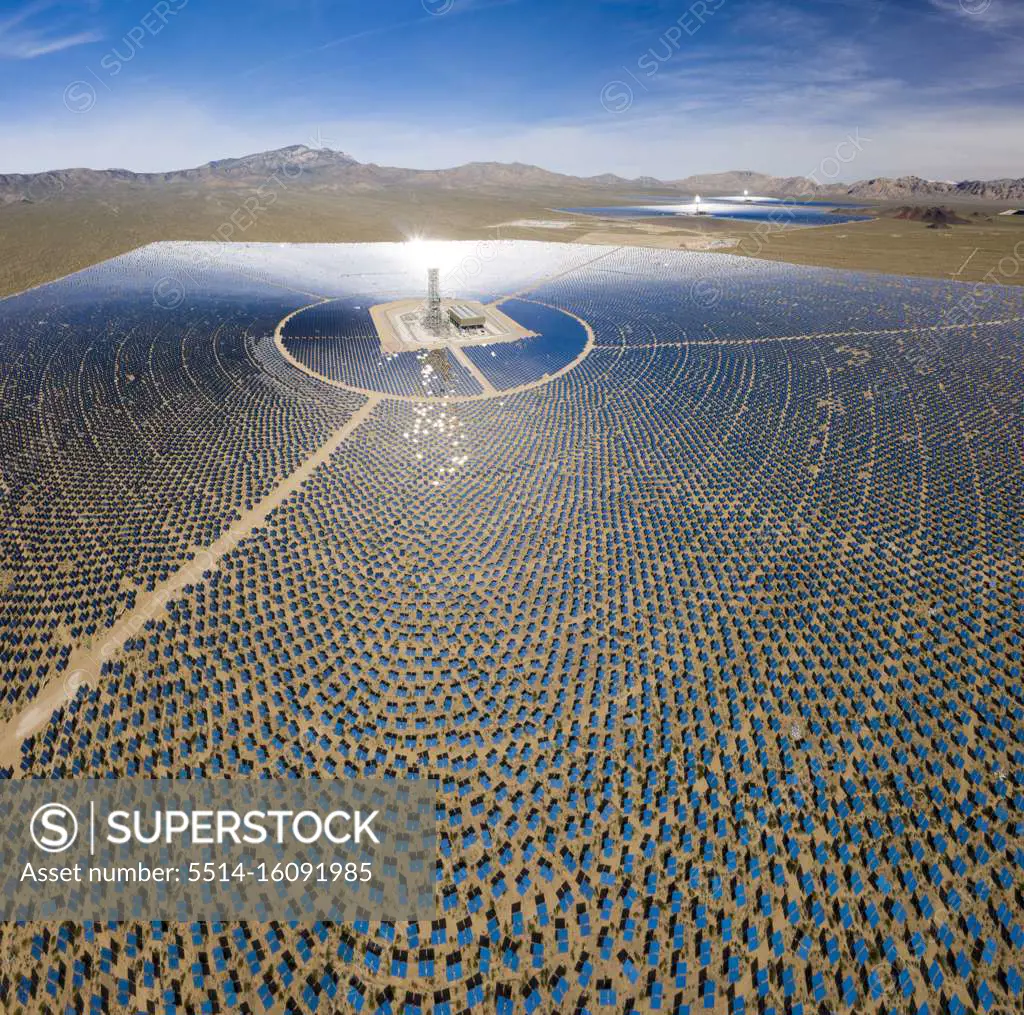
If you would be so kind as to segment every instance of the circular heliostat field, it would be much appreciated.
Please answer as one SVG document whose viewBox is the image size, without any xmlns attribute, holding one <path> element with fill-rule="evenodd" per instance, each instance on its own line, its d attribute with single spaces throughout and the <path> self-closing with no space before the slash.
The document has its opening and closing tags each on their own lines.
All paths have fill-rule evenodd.
<svg viewBox="0 0 1024 1015">
<path fill-rule="evenodd" d="M 385 920 L 380 896 L 365 897 L 367 919 L 317 919 L 336 889 L 310 882 L 298 923 L 288 897 L 256 887 L 259 921 L 228 913 L 247 898 L 240 880 L 210 885 L 184 926 L 174 893 L 68 892 L 58 915 L 25 916 L 46 895 L 2 895 L 0 1009 L 9 1012 L 190 1010 L 384 1013 L 637 1011 L 824 1012 L 1021 1012 L 1022 681 L 1024 289 L 835 271 L 698 251 L 507 241 L 434 245 L 428 256 L 452 272 L 444 291 L 474 309 L 514 292 L 501 306 L 535 341 L 491 343 L 457 334 L 439 352 L 381 364 L 375 319 L 395 299 L 418 308 L 423 258 L 405 245 L 158 244 L 0 303 L 0 730 L 0 775 L 9 787 L 68 779 L 337 785 L 435 790 L 436 845 L 414 859 L 433 881 L 420 907 Z M 430 398 L 448 352 L 459 363 L 464 395 Z M 382 861 L 379 880 L 411 884 Z"/>
<path fill-rule="evenodd" d="M 504 312 L 535 335 L 511 341 L 471 342 L 418 351 L 388 352 L 382 349 L 366 300 L 347 298 L 318 303 L 288 316 L 278 328 L 279 344 L 288 357 L 305 371 L 327 381 L 362 392 L 373 392 L 401 398 L 482 397 L 538 385 L 571 367 L 584 357 L 588 347 L 588 329 L 582 320 L 560 309 L 527 300 L 508 300 L 501 305 Z"/>
</svg>

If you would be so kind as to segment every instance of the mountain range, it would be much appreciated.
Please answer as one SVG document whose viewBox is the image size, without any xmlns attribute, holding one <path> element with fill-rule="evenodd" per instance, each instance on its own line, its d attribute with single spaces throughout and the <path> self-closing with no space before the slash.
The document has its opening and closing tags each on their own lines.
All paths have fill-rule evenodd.
<svg viewBox="0 0 1024 1015">
<path fill-rule="evenodd" d="M 57 196 L 103 196 L 127 188 L 133 191 L 174 188 L 204 189 L 303 188 L 350 193 L 422 188 L 505 194 L 511 190 L 536 193 L 607 192 L 609 198 L 658 191 L 670 194 L 736 194 L 745 189 L 762 196 L 865 201 L 923 200 L 937 198 L 952 200 L 1024 201 L 1024 178 L 960 182 L 930 181 L 914 176 L 870 179 L 850 184 L 819 184 L 803 177 L 779 177 L 748 171 L 705 174 L 667 181 L 648 177 L 629 179 L 611 174 L 582 177 L 569 176 L 522 163 L 476 162 L 443 170 L 415 170 L 361 163 L 345 152 L 295 145 L 272 151 L 214 161 L 195 168 L 159 173 L 138 173 L 126 170 L 64 169 L 35 174 L 0 174 L 0 204 L 44 201 Z"/>
<path fill-rule="evenodd" d="M 869 179 L 847 184 L 819 184 L 804 177 L 779 177 L 748 171 L 739 171 L 692 176 L 665 184 L 687 192 L 715 194 L 737 194 L 745 189 L 762 196 L 838 199 L 842 198 L 865 201 L 883 201 L 940 198 L 950 200 L 1024 201 L 1024 178 L 957 182 L 927 180 L 917 176 Z"/>
</svg>

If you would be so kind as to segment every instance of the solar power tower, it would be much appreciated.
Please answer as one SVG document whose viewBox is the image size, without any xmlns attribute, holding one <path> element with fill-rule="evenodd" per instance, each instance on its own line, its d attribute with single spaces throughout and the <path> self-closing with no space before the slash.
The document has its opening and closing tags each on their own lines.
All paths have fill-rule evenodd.
<svg viewBox="0 0 1024 1015">
<path fill-rule="evenodd" d="M 442 319 L 442 304 L 440 292 L 439 269 L 431 267 L 428 271 L 428 294 L 427 309 L 424 323 L 428 329 L 434 332 L 440 332 Z"/>
</svg>

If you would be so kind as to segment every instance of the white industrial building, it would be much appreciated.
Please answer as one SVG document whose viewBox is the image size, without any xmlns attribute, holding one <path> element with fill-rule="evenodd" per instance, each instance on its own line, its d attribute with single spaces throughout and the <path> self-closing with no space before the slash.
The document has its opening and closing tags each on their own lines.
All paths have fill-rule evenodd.
<svg viewBox="0 0 1024 1015">
<path fill-rule="evenodd" d="M 461 329 L 486 327 L 486 319 L 483 313 L 465 304 L 460 304 L 449 307 L 449 315 L 451 322 Z"/>
</svg>

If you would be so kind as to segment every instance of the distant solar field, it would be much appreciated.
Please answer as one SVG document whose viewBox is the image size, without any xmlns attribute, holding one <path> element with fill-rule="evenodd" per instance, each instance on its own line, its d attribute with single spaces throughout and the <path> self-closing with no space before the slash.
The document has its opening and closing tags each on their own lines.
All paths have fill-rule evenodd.
<svg viewBox="0 0 1024 1015">
<path fill-rule="evenodd" d="M 965 321 L 962 285 L 803 268 L 709 254 L 505 242 L 466 272 L 474 244 L 452 244 L 450 270 L 463 298 L 497 300 L 541 338 L 470 352 L 499 394 L 486 398 L 468 371 L 425 391 L 420 362 L 386 362 L 375 348 L 365 308 L 418 293 L 422 281 L 400 245 L 315 246 L 159 244 L 0 303 L 2 715 L 10 742 L 20 715 L 163 580 L 189 573 L 167 606 L 147 612 L 89 682 L 12 752 L 8 776 L 358 776 L 438 780 L 437 919 L 409 925 L 174 924 L 3 926 L 0 1008 L 42 1011 L 462 1013 L 466 1012 L 1014 1012 L 1024 1006 L 1024 687 L 1020 678 L 1024 607 L 1024 291 L 993 287 Z M 213 566 L 191 576 L 188 565 L 348 425 L 333 454 Z M 283 359 L 273 333 L 289 313 L 331 299 L 285 342 L 309 372 Z M 594 331 L 589 353 L 559 328 L 565 310 Z"/>
</svg>

